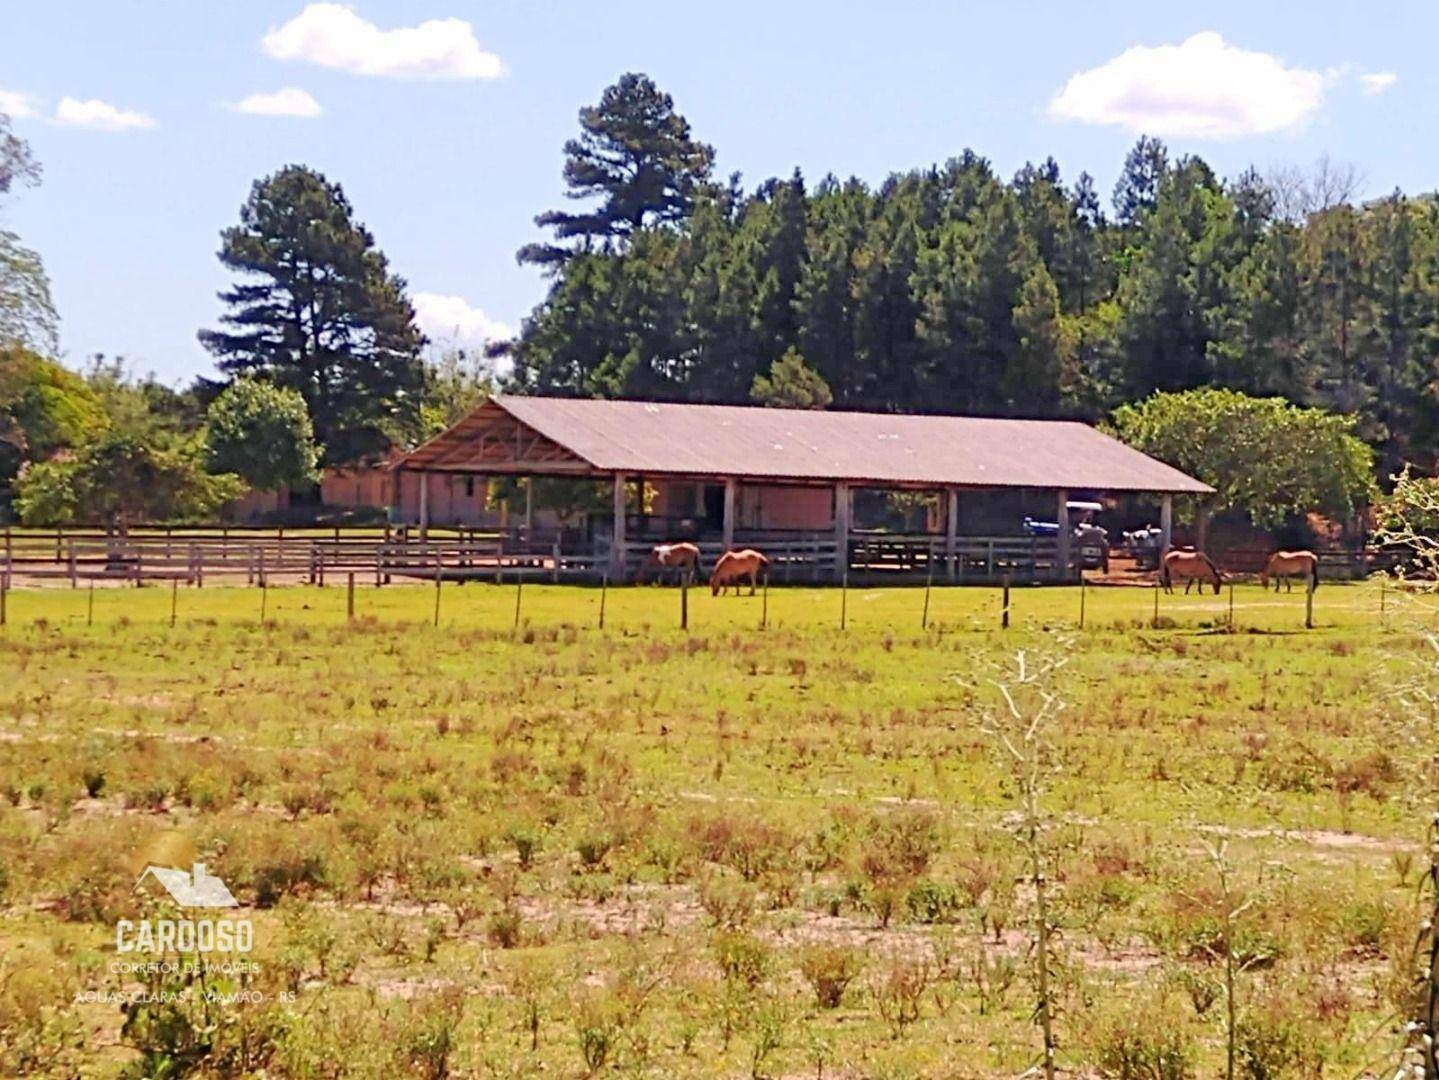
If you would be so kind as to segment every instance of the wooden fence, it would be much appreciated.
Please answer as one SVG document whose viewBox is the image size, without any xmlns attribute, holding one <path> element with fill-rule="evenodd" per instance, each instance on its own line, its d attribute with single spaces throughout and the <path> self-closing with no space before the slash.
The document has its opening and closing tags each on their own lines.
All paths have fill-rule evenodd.
<svg viewBox="0 0 1439 1080">
<path fill-rule="evenodd" d="M 577 530 L 528 534 L 518 531 L 431 529 L 425 536 L 388 529 L 309 530 L 222 528 L 133 529 L 122 536 L 94 529 L 4 530 L 0 538 L 0 573 L 8 579 L 58 579 L 77 586 L 83 580 L 141 581 L 176 579 L 202 585 L 207 575 L 242 576 L 249 583 L 283 579 L 323 584 L 328 575 L 353 573 L 383 583 L 399 578 L 592 580 L 614 570 L 608 538 L 591 539 Z M 923 534 L 855 533 L 848 540 L 849 572 L 854 581 L 882 582 L 921 578 L 960 583 L 1052 580 L 1059 555 L 1055 537 L 961 536 L 948 558 L 943 537 Z M 776 583 L 817 583 L 835 580 L 837 545 L 832 533 L 741 534 L 735 542 L 761 549 L 771 560 L 770 579 Z M 1371 550 L 1319 550 L 1322 578 L 1356 578 L 1394 565 L 1395 553 Z M 1267 550 L 1231 549 L 1212 553 L 1226 573 L 1255 574 L 1262 568 Z M 626 543 L 622 580 L 645 577 L 651 543 Z M 720 542 L 700 542 L 703 566 L 710 567 L 723 549 Z M 1081 551 L 1077 540 L 1070 557 L 1087 563 L 1094 552 Z"/>
</svg>

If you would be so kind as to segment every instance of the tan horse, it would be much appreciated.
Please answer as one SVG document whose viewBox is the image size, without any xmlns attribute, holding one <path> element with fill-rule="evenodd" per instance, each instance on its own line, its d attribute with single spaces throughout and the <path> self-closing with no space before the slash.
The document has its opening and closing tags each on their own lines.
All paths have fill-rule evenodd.
<svg viewBox="0 0 1439 1080">
<path fill-rule="evenodd" d="M 1284 551 L 1280 550 L 1271 555 L 1260 575 L 1261 586 L 1267 589 L 1270 577 L 1274 577 L 1275 591 L 1279 591 L 1281 578 L 1284 582 L 1287 591 L 1292 591 L 1293 578 L 1298 577 L 1306 580 L 1310 588 L 1317 588 L 1319 583 L 1318 558 L 1312 551 L 1305 550 L 1295 551 Z"/>
<path fill-rule="evenodd" d="M 1196 581 L 1200 581 L 1200 593 L 1202 594 L 1204 581 L 1211 581 L 1216 595 L 1221 591 L 1222 575 L 1211 559 L 1202 552 L 1178 550 L 1171 550 L 1164 555 L 1160 570 L 1160 583 L 1166 592 L 1173 592 L 1173 582 L 1176 578 L 1186 580 L 1185 595 L 1189 593 L 1190 588 Z"/>
<path fill-rule="evenodd" d="M 657 545 L 651 550 L 644 568 L 644 576 L 647 577 L 651 571 L 660 574 L 669 569 L 675 570 L 678 577 L 688 574 L 692 576 L 700 572 L 700 550 L 695 544 L 687 542 L 680 542 Z"/>
<path fill-rule="evenodd" d="M 767 574 L 769 562 L 766 556 L 751 548 L 737 551 L 726 551 L 717 561 L 710 579 L 712 595 L 717 595 L 732 584 L 738 596 L 741 580 L 748 578 L 751 586 L 750 595 L 755 595 L 758 580 L 761 574 Z"/>
</svg>

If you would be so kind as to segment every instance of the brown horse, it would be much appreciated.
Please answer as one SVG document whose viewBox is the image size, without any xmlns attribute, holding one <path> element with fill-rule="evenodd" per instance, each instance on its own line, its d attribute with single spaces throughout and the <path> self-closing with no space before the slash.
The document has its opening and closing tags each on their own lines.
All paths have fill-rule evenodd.
<svg viewBox="0 0 1439 1080">
<path fill-rule="evenodd" d="M 1311 589 L 1317 588 L 1319 583 L 1318 558 L 1313 552 L 1307 550 L 1293 551 L 1284 551 L 1280 550 L 1271 555 L 1260 575 L 1261 586 L 1267 589 L 1270 577 L 1274 577 L 1275 591 L 1279 591 L 1281 578 L 1284 582 L 1287 591 L 1292 591 L 1293 578 L 1298 577 L 1305 579 Z"/>
<path fill-rule="evenodd" d="M 717 595 L 732 584 L 738 596 L 741 580 L 748 578 L 751 586 L 750 595 L 755 595 L 758 580 L 761 574 L 767 574 L 769 562 L 766 556 L 751 548 L 737 551 L 727 551 L 718 558 L 710 579 L 712 595 Z"/>
<path fill-rule="evenodd" d="M 1208 556 L 1199 551 L 1171 550 L 1164 555 L 1160 569 L 1160 582 L 1166 592 L 1172 592 L 1174 578 L 1182 579 L 1186 581 L 1185 595 L 1189 593 L 1190 588 L 1196 581 L 1200 581 L 1200 594 L 1203 590 L 1203 582 L 1207 580 L 1212 583 L 1216 596 L 1221 592 L 1222 576 L 1218 568 Z"/>
<path fill-rule="evenodd" d="M 686 575 L 692 576 L 700 572 L 700 550 L 695 544 L 687 542 L 679 542 L 656 545 L 651 551 L 643 569 L 643 574 L 646 578 L 651 571 L 662 575 L 665 570 L 672 569 L 676 571 L 677 578 Z"/>
</svg>

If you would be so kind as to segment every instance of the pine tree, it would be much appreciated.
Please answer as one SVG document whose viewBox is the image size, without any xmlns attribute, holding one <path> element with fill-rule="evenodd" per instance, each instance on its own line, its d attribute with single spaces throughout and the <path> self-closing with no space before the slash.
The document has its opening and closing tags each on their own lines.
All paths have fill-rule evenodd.
<svg viewBox="0 0 1439 1080">
<path fill-rule="evenodd" d="M 559 243 L 526 245 L 518 254 L 519 262 L 553 266 L 564 262 L 580 250 L 591 250 L 608 242 L 620 244 L 641 228 L 658 224 L 675 224 L 688 217 L 700 188 L 708 182 L 714 156 L 712 148 L 693 139 L 686 118 L 675 112 L 672 99 L 643 74 L 627 73 L 604 91 L 598 104 L 580 109 L 581 136 L 566 143 L 564 174 L 569 199 L 600 201 L 586 212 L 547 211 L 536 218 L 537 225 L 553 229 L 557 241 L 579 240 L 578 247 Z"/>
<path fill-rule="evenodd" d="M 1168 156 L 1166 147 L 1160 140 L 1142 135 L 1127 155 L 1120 177 L 1116 183 L 1113 194 L 1113 205 L 1118 223 L 1122 228 L 1134 225 L 1157 204 L 1161 184 L 1168 169 Z"/>
<path fill-rule="evenodd" d="M 289 166 L 255 183 L 238 225 L 224 230 L 219 258 L 226 267 L 242 275 L 242 280 L 219 295 L 231 310 L 221 318 L 227 330 L 202 330 L 198 337 L 228 375 L 257 374 L 298 392 L 305 401 L 327 464 L 341 464 L 375 456 L 412 440 L 418 432 L 423 369 L 418 355 L 425 339 L 416 326 L 403 279 L 393 275 L 367 228 L 357 222 L 341 187 L 306 166 Z"/>
<path fill-rule="evenodd" d="M 825 409 L 833 400 L 830 389 L 821 376 L 804 362 L 804 358 L 794 349 L 790 349 L 771 366 L 767 374 L 760 374 L 755 377 L 750 393 L 751 399 L 767 406 L 806 409 Z"/>
</svg>

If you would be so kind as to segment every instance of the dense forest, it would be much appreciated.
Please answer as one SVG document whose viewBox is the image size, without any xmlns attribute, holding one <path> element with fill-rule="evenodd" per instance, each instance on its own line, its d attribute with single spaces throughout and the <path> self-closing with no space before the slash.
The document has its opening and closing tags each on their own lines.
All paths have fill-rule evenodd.
<svg viewBox="0 0 1439 1080">
<path fill-rule="evenodd" d="M 713 178 L 714 150 L 696 139 L 667 96 L 644 76 L 627 75 L 580 115 L 581 135 L 566 145 L 565 177 L 583 212 L 550 211 L 537 219 L 555 239 L 519 252 L 552 274 L 549 290 L 511 344 L 515 384 L 526 391 L 722 402 L 761 400 L 857 408 L 1101 419 L 1117 405 L 1161 391 L 1215 385 L 1357 415 L 1357 432 L 1377 449 L 1381 476 L 1411 460 L 1428 469 L 1439 453 L 1439 208 L 1434 197 L 1390 196 L 1359 205 L 1355 173 L 1322 161 L 1310 171 L 1221 178 L 1198 156 L 1175 156 L 1157 139 L 1141 138 L 1129 154 L 1107 205 L 1087 173 L 1067 181 L 1053 160 L 1027 165 L 1006 181 L 983 156 L 968 150 L 940 165 L 892 175 L 875 188 L 857 179 L 778 177 L 748 188 Z"/>
</svg>

